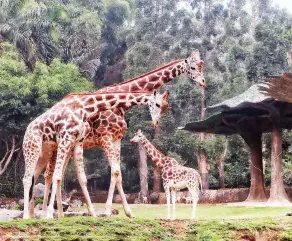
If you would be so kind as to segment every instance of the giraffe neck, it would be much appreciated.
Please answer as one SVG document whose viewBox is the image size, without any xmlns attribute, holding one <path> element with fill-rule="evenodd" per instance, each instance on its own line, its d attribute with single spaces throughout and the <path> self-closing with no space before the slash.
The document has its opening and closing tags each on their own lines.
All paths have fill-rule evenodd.
<svg viewBox="0 0 292 241">
<path fill-rule="evenodd" d="M 112 86 L 104 87 L 96 92 L 102 91 L 109 92 L 120 92 L 145 91 L 151 91 L 160 87 L 169 82 L 174 78 L 178 76 L 186 71 L 186 66 L 184 60 L 176 60 L 164 66 L 158 68 L 150 72 L 134 78 L 123 82 L 118 84 L 110 85 Z"/>
<path fill-rule="evenodd" d="M 163 168 L 164 164 L 164 161 L 165 155 L 164 155 L 159 151 L 158 151 L 152 143 L 144 136 L 143 135 L 143 139 L 141 141 L 146 151 L 150 157 L 156 164 L 158 167 Z"/>
<path fill-rule="evenodd" d="M 135 93 L 101 93 L 95 94 L 97 93 L 91 94 L 75 94 L 69 95 L 74 98 L 72 98 L 69 103 L 73 104 L 72 108 L 84 107 L 85 113 L 87 113 L 86 116 L 91 116 L 99 111 L 120 108 L 122 115 L 129 107 L 137 105 L 147 105 L 152 93 L 148 92 L 137 92 Z"/>
</svg>

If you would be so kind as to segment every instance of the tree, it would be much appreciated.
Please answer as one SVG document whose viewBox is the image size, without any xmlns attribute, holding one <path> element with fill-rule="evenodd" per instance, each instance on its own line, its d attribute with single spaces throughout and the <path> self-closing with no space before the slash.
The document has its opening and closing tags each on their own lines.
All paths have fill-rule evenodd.
<svg viewBox="0 0 292 241">
<path fill-rule="evenodd" d="M 27 71 L 24 61 L 21 61 L 15 48 L 11 44 L 5 43 L 1 43 L 2 47 L 4 51 L 0 59 L 0 86 L 1 90 L 0 95 L 0 137 L 2 140 L 0 147 L 0 155 L 2 156 L 1 167 L 2 178 L 5 178 L 5 170 L 9 169 L 10 165 L 18 156 L 12 155 L 18 151 L 22 142 L 23 135 L 28 124 L 39 115 L 70 92 L 77 92 L 91 89 L 93 85 L 80 75 L 77 67 L 72 64 L 63 64 L 57 59 L 53 60 L 50 66 L 37 62 L 36 63 L 34 72 Z"/>
</svg>

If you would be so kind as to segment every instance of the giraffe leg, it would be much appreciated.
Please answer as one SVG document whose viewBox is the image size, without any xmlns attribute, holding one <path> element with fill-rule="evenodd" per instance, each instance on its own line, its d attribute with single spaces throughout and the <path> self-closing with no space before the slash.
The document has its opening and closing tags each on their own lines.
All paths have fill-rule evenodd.
<svg viewBox="0 0 292 241">
<path fill-rule="evenodd" d="M 116 182 L 116 186 L 122 201 L 123 206 L 126 216 L 131 218 L 135 216 L 132 213 L 126 198 L 122 185 L 122 176 L 121 171 L 120 171 L 120 175 L 117 177 Z M 120 169 L 120 153 L 121 141 L 119 140 L 115 142 L 114 143 L 114 147 L 116 151 L 116 159 L 118 162 L 119 167 L 118 165 L 119 171 Z"/>
<path fill-rule="evenodd" d="M 45 173 L 45 189 L 43 201 L 43 215 L 42 213 L 43 218 L 46 217 L 46 216 L 48 201 L 49 194 L 52 182 L 52 179 L 55 167 L 56 161 L 56 153 L 58 153 L 54 150 L 51 157 L 49 162 L 47 165 Z"/>
<path fill-rule="evenodd" d="M 45 218 L 53 218 L 55 196 L 57 200 L 58 212 L 58 217 L 63 217 L 62 199 L 61 194 L 59 190 L 61 190 L 62 178 L 63 169 L 67 159 L 68 158 L 70 157 L 70 153 L 72 145 L 73 145 L 73 141 L 70 141 L 69 137 L 65 137 L 64 139 L 60 141 L 60 143 L 58 147 L 56 164 L 53 176 L 52 183 L 52 187 L 50 201 Z"/>
<path fill-rule="evenodd" d="M 171 189 L 171 196 L 172 200 L 173 212 L 172 218 L 173 220 L 176 219 L 176 191 L 173 187 L 173 189 Z"/>
<path fill-rule="evenodd" d="M 87 187 L 87 180 L 86 175 L 84 170 L 83 151 L 83 145 L 80 141 L 75 147 L 73 152 L 75 168 L 77 173 L 78 180 L 84 195 L 88 210 L 88 214 L 91 216 L 96 216 L 94 208 L 90 198 L 89 193 Z"/>
<path fill-rule="evenodd" d="M 25 173 L 23 178 L 24 194 L 24 209 L 23 218 L 25 219 L 32 218 L 33 212 L 29 212 L 29 206 L 30 206 L 33 205 L 33 200 L 30 205 L 29 204 L 30 197 L 31 199 L 33 195 L 33 190 L 34 178 L 35 168 L 39 159 L 41 152 L 42 145 L 41 144 L 41 138 L 39 137 L 34 140 L 34 142 L 29 142 L 25 144 L 23 150 L 25 162 Z"/>
<path fill-rule="evenodd" d="M 31 198 L 29 202 L 29 215 L 30 217 L 34 217 L 35 216 L 34 213 L 35 201 L 34 203 L 35 198 L 34 187 L 37 182 L 38 179 L 41 172 L 42 172 L 46 165 L 46 160 L 43 158 L 39 158 L 39 159 L 36 166 L 34 174 L 34 182 L 32 184 L 32 194 Z"/>
<path fill-rule="evenodd" d="M 104 215 L 108 216 L 112 215 L 111 214 L 112 205 L 113 195 L 115 188 L 117 176 L 118 176 L 120 172 L 117 166 L 111 164 L 111 178 L 109 190 L 107 200 L 105 206 L 105 210 Z"/>
<path fill-rule="evenodd" d="M 117 178 L 117 182 L 116 186 L 119 192 L 119 194 L 121 198 L 123 205 L 124 210 L 126 215 L 127 216 L 131 218 L 135 216 L 132 213 L 127 201 L 125 194 L 123 190 L 122 183 L 122 178 L 121 173 Z"/>
<path fill-rule="evenodd" d="M 198 197 L 198 193 L 194 190 L 190 190 L 191 196 L 192 196 L 193 206 L 191 219 L 194 220 L 196 215 L 196 211 L 197 203 L 199 199 Z"/>
<path fill-rule="evenodd" d="M 170 192 L 169 187 L 165 187 L 165 191 L 167 202 L 167 219 L 170 219 Z"/>
<path fill-rule="evenodd" d="M 106 156 L 110 164 L 111 168 L 111 179 L 109 191 L 104 214 L 108 216 L 111 215 L 112 203 L 115 186 L 116 186 L 119 192 L 120 196 L 122 200 L 123 206 L 125 213 L 128 217 L 134 217 L 127 202 L 122 186 L 122 179 L 120 165 L 120 141 L 116 141 L 118 142 L 106 142 L 103 147 L 105 151 Z"/>
</svg>

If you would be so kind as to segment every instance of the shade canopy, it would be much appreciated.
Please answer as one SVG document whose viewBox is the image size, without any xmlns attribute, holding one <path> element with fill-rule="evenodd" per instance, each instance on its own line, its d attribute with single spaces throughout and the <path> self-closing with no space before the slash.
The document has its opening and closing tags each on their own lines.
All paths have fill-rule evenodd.
<svg viewBox="0 0 292 241">
<path fill-rule="evenodd" d="M 292 104 L 285 102 L 275 100 L 265 93 L 260 90 L 266 84 L 254 84 L 247 90 L 241 94 L 232 98 L 226 100 L 218 104 L 210 106 L 206 108 L 207 112 L 214 114 L 204 120 L 200 121 L 189 122 L 183 127 L 179 127 L 179 129 L 194 132 L 200 132 L 229 135 L 247 132 L 261 132 L 259 133 L 270 132 L 276 126 L 280 128 L 288 129 L 292 129 Z"/>
</svg>

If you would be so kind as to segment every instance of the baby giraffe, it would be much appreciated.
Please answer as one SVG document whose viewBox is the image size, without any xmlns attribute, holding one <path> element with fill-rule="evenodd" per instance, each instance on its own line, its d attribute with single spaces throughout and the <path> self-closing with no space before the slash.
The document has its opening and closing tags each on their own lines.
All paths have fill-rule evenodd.
<svg viewBox="0 0 292 241">
<path fill-rule="evenodd" d="M 191 219 L 195 219 L 196 208 L 199 197 L 200 188 L 202 191 L 201 178 L 197 170 L 180 165 L 175 159 L 164 155 L 153 146 L 140 130 L 139 130 L 131 140 L 131 142 L 142 143 L 148 154 L 156 164 L 157 166 L 161 168 L 162 172 L 163 185 L 164 187 L 167 199 L 167 207 L 168 213 L 167 218 L 170 219 L 170 189 L 171 193 L 173 208 L 173 215 L 172 219 L 176 218 L 175 206 L 176 198 L 176 191 L 182 189 L 187 188 L 191 194 L 193 203 L 193 207 Z"/>
</svg>

